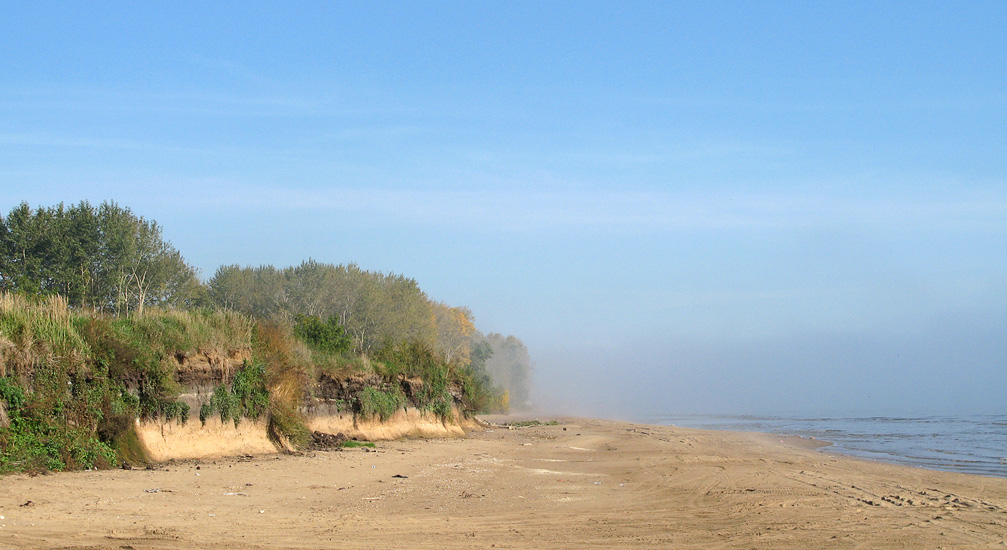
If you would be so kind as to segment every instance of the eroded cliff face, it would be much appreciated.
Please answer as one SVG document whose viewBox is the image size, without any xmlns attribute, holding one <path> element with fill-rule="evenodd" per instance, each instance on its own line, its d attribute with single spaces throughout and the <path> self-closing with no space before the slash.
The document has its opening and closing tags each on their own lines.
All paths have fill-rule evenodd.
<svg viewBox="0 0 1007 550">
<path fill-rule="evenodd" d="M 389 440 L 404 438 L 458 438 L 465 437 L 467 431 L 480 428 L 476 420 L 467 418 L 455 407 L 450 417 L 442 418 L 431 412 L 409 407 L 399 410 L 388 419 L 363 419 L 352 413 L 340 413 L 312 416 L 308 417 L 308 427 L 313 431 L 332 434 L 343 433 L 347 438 L 372 441 Z"/>
<path fill-rule="evenodd" d="M 137 421 L 137 435 L 146 452 L 147 458 L 155 463 L 174 459 L 215 458 L 219 457 L 277 453 L 281 450 L 268 436 L 268 426 L 265 420 L 242 419 L 236 426 L 232 420 L 222 421 L 217 417 L 206 419 L 205 424 L 194 418 L 184 423 L 176 421 Z"/>
<path fill-rule="evenodd" d="M 356 374 L 342 377 L 322 373 L 315 382 L 312 392 L 313 395 L 302 404 L 301 410 L 308 417 L 340 415 L 346 413 L 354 400 L 365 388 L 374 388 L 382 391 L 399 390 L 409 403 L 418 403 L 424 388 L 424 381 L 417 377 L 411 378 L 403 376 L 391 381 L 374 374 Z M 462 401 L 462 388 L 457 385 L 450 385 L 446 390 L 455 404 L 453 408 L 461 410 L 458 406 Z"/>
<path fill-rule="evenodd" d="M 159 462 L 174 459 L 191 459 L 281 452 L 290 448 L 288 443 L 270 435 L 268 420 L 243 418 L 236 424 L 231 420 L 222 421 L 215 415 L 201 423 L 197 412 L 204 403 L 208 402 L 218 386 L 230 384 L 235 374 L 251 357 L 251 350 L 237 350 L 225 354 L 201 352 L 189 355 L 175 355 L 177 365 L 175 379 L 181 389 L 179 400 L 190 406 L 190 417 L 187 422 L 159 420 L 136 421 L 136 432 L 149 460 Z M 353 411 L 353 404 L 360 393 L 369 387 L 386 391 L 398 386 L 407 400 L 414 402 L 424 387 L 420 378 L 400 378 L 391 382 L 371 373 L 340 376 L 322 374 L 316 380 L 300 408 L 310 431 L 333 435 L 342 434 L 345 438 L 364 440 L 386 440 L 402 438 L 426 438 L 465 437 L 466 431 L 480 428 L 478 422 L 465 416 L 458 405 L 461 400 L 461 388 L 449 387 L 449 393 L 456 402 L 451 407 L 451 414 L 443 418 L 432 412 L 409 406 L 400 409 L 387 419 L 363 418 Z M 0 409 L 0 426 L 6 417 Z"/>
<path fill-rule="evenodd" d="M 229 385 L 234 375 L 251 357 L 251 350 L 233 350 L 223 355 L 214 351 L 208 352 L 200 351 L 191 355 L 177 354 L 173 357 L 177 364 L 175 372 L 175 379 L 182 390 L 178 400 L 187 403 L 192 411 L 198 411 L 200 406 L 207 401 L 214 391 L 220 385 Z"/>
</svg>

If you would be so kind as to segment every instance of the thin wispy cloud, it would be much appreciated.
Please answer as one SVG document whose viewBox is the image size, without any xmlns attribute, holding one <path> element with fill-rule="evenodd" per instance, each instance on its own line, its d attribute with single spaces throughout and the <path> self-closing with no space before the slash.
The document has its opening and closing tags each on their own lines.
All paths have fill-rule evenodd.
<svg viewBox="0 0 1007 550">
<path fill-rule="evenodd" d="M 138 151 L 179 154 L 197 154 L 202 152 L 201 148 L 191 147 L 186 147 L 134 140 L 79 137 L 64 136 L 38 133 L 34 134 L 16 133 L 0 134 L 0 145 L 48 148 L 86 149 Z"/>
<path fill-rule="evenodd" d="M 163 92 L 149 89 L 132 90 L 124 87 L 100 87 L 80 85 L 71 88 L 39 87 L 0 87 L 0 108 L 17 109 L 22 111 L 60 110 L 86 112 L 144 112 L 245 117 L 320 116 L 354 116 L 382 114 L 400 114 L 409 110 L 405 107 L 389 102 L 382 106 L 366 100 L 364 91 L 334 87 L 324 94 L 287 92 L 227 93 L 175 90 Z"/>
<path fill-rule="evenodd" d="M 1007 233 L 1007 197 L 1004 193 L 947 200 L 925 196 L 868 198 L 831 196 L 826 194 L 765 194 L 717 192 L 706 194 L 647 191 L 579 190 L 441 190 L 336 188 L 298 189 L 250 186 L 236 199 L 229 191 L 225 200 L 241 202 L 243 207 L 313 213 L 335 212 L 356 216 L 361 220 L 375 218 L 396 220 L 392 223 L 426 226 L 466 227 L 479 232 L 516 232 L 554 230 L 631 231 L 780 230 L 786 229 L 895 227 L 905 229 L 950 229 L 966 227 L 991 227 Z"/>
</svg>

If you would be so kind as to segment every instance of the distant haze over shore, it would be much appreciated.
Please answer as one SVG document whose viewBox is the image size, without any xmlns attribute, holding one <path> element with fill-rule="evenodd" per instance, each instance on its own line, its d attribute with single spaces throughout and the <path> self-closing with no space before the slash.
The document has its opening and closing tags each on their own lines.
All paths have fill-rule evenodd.
<svg viewBox="0 0 1007 550">
<path fill-rule="evenodd" d="M 18 205 L 114 201 L 163 226 L 165 238 L 208 280 L 219 265 L 294 266 L 306 259 L 410 277 L 435 300 L 469 307 L 481 331 L 521 336 L 535 365 L 536 405 L 585 414 L 624 417 L 652 412 L 802 413 L 1005 412 L 1007 340 L 1007 1 L 981 0 L 967 3 L 869 2 L 649 2 L 293 3 L 282 8 L 235 3 L 98 4 L 76 9 L 46 1 L 10 3 L 0 22 L 0 137 L 0 213 Z"/>
</svg>

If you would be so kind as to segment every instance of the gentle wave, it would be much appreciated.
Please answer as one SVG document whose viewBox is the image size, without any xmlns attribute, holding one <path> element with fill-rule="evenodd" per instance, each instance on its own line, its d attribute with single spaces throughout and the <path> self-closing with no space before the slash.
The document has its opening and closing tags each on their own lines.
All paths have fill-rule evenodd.
<svg viewBox="0 0 1007 550">
<path fill-rule="evenodd" d="M 811 437 L 832 443 L 828 449 L 863 458 L 891 462 L 939 470 L 1002 477 L 1007 477 L 1007 415 L 863 417 L 807 417 L 704 415 L 663 415 L 643 420 L 654 423 L 676 425 L 695 428 L 762 432 Z"/>
</svg>

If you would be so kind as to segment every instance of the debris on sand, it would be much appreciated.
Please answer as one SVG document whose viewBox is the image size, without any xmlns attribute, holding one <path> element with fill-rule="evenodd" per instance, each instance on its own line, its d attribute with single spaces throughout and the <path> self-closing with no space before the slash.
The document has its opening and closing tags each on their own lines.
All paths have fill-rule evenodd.
<svg viewBox="0 0 1007 550">
<path fill-rule="evenodd" d="M 311 433 L 312 441 L 310 447 L 311 450 L 329 451 L 335 450 L 339 450 L 344 442 L 348 439 L 344 433 L 334 434 L 336 435 L 315 431 Z"/>
</svg>

